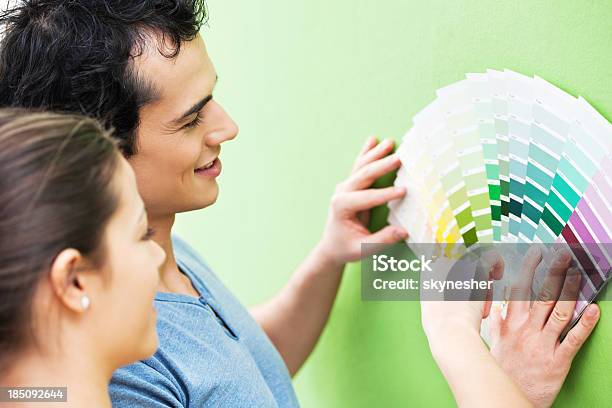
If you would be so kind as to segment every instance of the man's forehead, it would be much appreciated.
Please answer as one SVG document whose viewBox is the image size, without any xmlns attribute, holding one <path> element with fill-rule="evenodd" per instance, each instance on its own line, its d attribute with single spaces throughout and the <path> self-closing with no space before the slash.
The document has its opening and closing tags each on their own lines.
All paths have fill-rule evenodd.
<svg viewBox="0 0 612 408">
<path fill-rule="evenodd" d="M 149 46 L 149 51 L 134 59 L 135 68 L 137 75 L 154 89 L 155 98 L 150 106 L 155 105 L 164 109 L 164 120 L 171 120 L 176 118 L 212 91 L 216 82 L 216 73 L 213 65 L 209 58 L 202 38 L 198 36 L 190 41 L 182 43 L 178 55 L 173 58 L 169 58 L 156 49 Z"/>
<path fill-rule="evenodd" d="M 158 39 L 149 39 L 141 53 L 134 58 L 134 67 L 142 78 L 153 83 L 158 89 L 169 83 L 183 83 L 195 78 L 200 79 L 204 76 L 214 85 L 216 74 L 207 52 L 203 39 L 198 35 L 193 40 L 182 42 L 178 53 L 172 57 L 177 48 L 167 38 L 163 43 Z"/>
</svg>

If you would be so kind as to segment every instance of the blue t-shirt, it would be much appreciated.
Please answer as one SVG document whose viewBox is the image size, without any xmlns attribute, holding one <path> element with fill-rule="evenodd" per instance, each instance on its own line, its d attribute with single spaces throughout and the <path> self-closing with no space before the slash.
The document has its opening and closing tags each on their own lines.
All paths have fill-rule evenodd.
<svg viewBox="0 0 612 408">
<path fill-rule="evenodd" d="M 109 389 L 113 407 L 295 407 L 299 406 L 287 368 L 270 340 L 244 307 L 227 289 L 199 256 L 183 241 L 173 236 L 175 256 L 180 269 L 189 277 L 200 297 L 169 293 L 158 293 L 154 302 L 158 316 L 157 327 L 160 347 L 151 358 L 121 368 L 114 373 Z"/>
</svg>

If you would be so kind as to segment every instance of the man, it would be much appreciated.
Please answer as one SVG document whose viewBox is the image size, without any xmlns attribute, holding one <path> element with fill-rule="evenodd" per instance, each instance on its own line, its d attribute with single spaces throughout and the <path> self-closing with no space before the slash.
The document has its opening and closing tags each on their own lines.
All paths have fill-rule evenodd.
<svg viewBox="0 0 612 408">
<path fill-rule="evenodd" d="M 191 1 L 30 1 L 13 10 L 4 20 L 8 25 L 3 44 L 0 93 L 1 104 L 83 112 L 106 121 L 123 141 L 123 150 L 134 170 L 156 240 L 168 255 L 160 270 L 160 287 L 156 302 L 160 348 L 153 358 L 118 371 L 110 388 L 115 405 L 188 406 L 293 406 L 298 405 L 290 380 L 311 352 L 325 324 L 339 284 L 344 263 L 360 258 L 360 242 L 396 242 L 406 237 L 406 232 L 391 226 L 373 235 L 367 230 L 365 210 L 403 196 L 403 189 L 368 189 L 375 179 L 399 167 L 399 159 L 389 155 L 394 145 L 368 140 L 350 178 L 338 187 L 323 237 L 281 292 L 270 301 L 252 310 L 253 319 L 186 243 L 170 236 L 176 213 L 207 207 L 216 201 L 218 190 L 216 178 L 221 170 L 221 145 L 237 136 L 237 126 L 212 96 L 218 78 L 198 32 L 204 17 L 202 3 Z M 219 231 L 219 238 L 230 236 L 231 232 Z"/>
<path fill-rule="evenodd" d="M 361 258 L 360 244 L 366 242 L 391 243 L 405 239 L 407 231 L 390 226 L 372 234 L 366 229 L 369 209 L 405 195 L 405 190 L 397 188 L 371 189 L 373 180 L 398 168 L 400 160 L 392 154 L 393 142 L 368 139 L 358 156 L 349 179 L 339 184 L 332 198 L 328 220 L 321 239 L 281 291 L 269 301 L 247 312 L 202 260 L 186 243 L 170 234 L 177 213 L 212 206 L 218 195 L 217 177 L 221 171 L 221 145 L 235 138 L 239 129 L 212 95 L 218 77 L 199 32 L 206 11 L 201 1 L 49 0 L 25 2 L 2 17 L 7 27 L 0 54 L 0 104 L 86 113 L 109 123 L 123 142 L 124 153 L 133 167 L 154 233 L 153 239 L 166 251 L 167 258 L 160 270 L 160 287 L 155 303 L 158 314 L 159 349 L 152 358 L 118 370 L 110 386 L 114 406 L 249 406 L 298 406 L 290 380 L 313 349 L 325 325 L 339 285 L 345 263 Z M 227 239 L 233 231 L 208 232 Z"/>
</svg>

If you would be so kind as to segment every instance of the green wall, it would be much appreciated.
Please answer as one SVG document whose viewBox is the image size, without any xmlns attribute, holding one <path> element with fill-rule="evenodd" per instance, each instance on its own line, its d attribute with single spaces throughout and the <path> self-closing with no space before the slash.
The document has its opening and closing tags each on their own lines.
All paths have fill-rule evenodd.
<svg viewBox="0 0 612 408">
<path fill-rule="evenodd" d="M 610 119 L 612 115 L 612 1 L 429 1 L 421 3 L 397 0 L 362 1 L 358 0 L 209 0 L 210 22 L 202 31 L 221 78 L 216 96 L 242 127 L 239 137 L 222 149 L 223 169 L 219 201 L 209 209 L 180 216 L 175 230 L 191 242 L 246 304 L 261 302 L 278 290 L 320 235 L 333 187 L 346 176 L 355 154 L 368 134 L 399 139 L 407 129 L 413 115 L 433 99 L 436 88 L 459 80 L 466 72 L 508 68 L 530 75 L 535 73 L 574 94 L 582 94 Z M 454 406 L 452 396 L 429 354 L 419 320 L 419 305 L 406 302 L 361 302 L 358 266 L 348 267 L 329 324 L 315 351 L 294 382 L 304 407 Z M 578 357 L 556 405 L 561 406 L 612 406 L 611 375 L 612 303 L 602 304 L 602 319 L 591 340 Z M 384 219 L 384 211 L 377 212 L 378 227 Z"/>
</svg>

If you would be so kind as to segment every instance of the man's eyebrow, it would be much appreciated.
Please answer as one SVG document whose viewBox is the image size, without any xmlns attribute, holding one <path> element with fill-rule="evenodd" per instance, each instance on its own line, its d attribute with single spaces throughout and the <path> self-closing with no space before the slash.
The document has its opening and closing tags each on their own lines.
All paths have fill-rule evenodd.
<svg viewBox="0 0 612 408">
<path fill-rule="evenodd" d="M 196 103 L 181 115 L 179 118 L 172 121 L 171 124 L 178 125 L 182 122 L 188 117 L 198 112 L 214 97 L 210 94 L 205 97 Z M 218 76 L 216 76 L 215 81 L 215 86 L 218 81 Z M 213 88 L 214 90 L 214 85 Z"/>
</svg>

